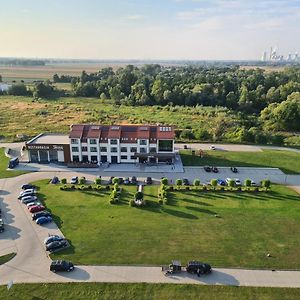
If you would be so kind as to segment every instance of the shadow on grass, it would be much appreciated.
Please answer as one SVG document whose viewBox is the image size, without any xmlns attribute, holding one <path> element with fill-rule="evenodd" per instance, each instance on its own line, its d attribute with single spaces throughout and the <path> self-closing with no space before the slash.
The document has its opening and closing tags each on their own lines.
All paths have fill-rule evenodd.
<svg viewBox="0 0 300 300">
<path fill-rule="evenodd" d="M 160 209 L 164 212 L 173 216 L 181 218 L 190 219 L 198 219 L 198 217 L 192 214 L 186 213 L 181 211 L 170 209 L 166 207 L 165 208 L 164 206 Z"/>
<path fill-rule="evenodd" d="M 203 213 L 211 215 L 217 215 L 217 213 L 213 211 L 206 209 L 205 209 L 198 207 L 190 206 L 186 206 L 187 209 L 202 213 Z"/>
<path fill-rule="evenodd" d="M 181 200 L 181 201 L 186 202 L 192 204 L 200 205 L 205 206 L 213 206 L 213 205 L 208 203 L 196 200 L 184 198 L 184 196 Z"/>
</svg>

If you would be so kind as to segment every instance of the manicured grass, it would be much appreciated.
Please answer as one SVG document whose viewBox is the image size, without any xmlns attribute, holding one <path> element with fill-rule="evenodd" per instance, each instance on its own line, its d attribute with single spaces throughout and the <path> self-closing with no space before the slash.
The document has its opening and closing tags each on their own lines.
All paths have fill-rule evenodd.
<svg viewBox="0 0 300 300">
<path fill-rule="evenodd" d="M 300 295 L 300 289 L 284 288 L 269 288 L 247 287 L 214 286 L 210 286 L 175 284 L 140 284 L 132 283 L 128 284 L 118 283 L 68 283 L 62 284 L 58 283 L 48 284 L 16 284 L 8 292 L 6 286 L 0 286 L 0 299 L 41 299 L 45 299 L 49 300 L 54 299 L 65 299 L 87 300 L 99 299 L 103 300 L 122 299 L 132 299 L 149 300 L 156 299 L 160 300 L 189 299 L 228 300 L 235 299 L 240 300 L 257 299 L 272 300 L 299 299 Z"/>
<path fill-rule="evenodd" d="M 185 166 L 204 166 L 206 165 L 232 167 L 230 166 L 241 167 L 268 167 L 279 168 L 287 174 L 300 174 L 300 153 L 293 152 L 289 151 L 275 150 L 264 150 L 261 152 L 247 152 L 225 151 L 206 151 L 206 155 L 202 158 L 197 155 L 192 155 L 191 150 L 183 150 L 180 152 L 182 161 Z"/>
<path fill-rule="evenodd" d="M 23 171 L 11 170 L 7 170 L 8 165 L 9 161 L 9 158 L 5 156 L 4 149 L 5 148 L 0 148 L 0 178 L 6 178 L 18 176 L 24 174 L 28 172 Z"/>
<path fill-rule="evenodd" d="M 41 199 L 52 212 L 55 220 L 66 237 L 71 241 L 72 247 L 64 252 L 54 254 L 53 258 L 69 259 L 78 264 L 149 264 L 156 265 L 169 263 L 173 259 L 180 259 L 184 265 L 190 259 L 199 259 L 209 262 L 214 266 L 257 268 L 293 269 L 300 268 L 299 246 L 300 242 L 300 196 L 293 191 L 283 186 L 273 186 L 271 191 L 267 192 L 253 193 L 210 192 L 182 191 L 170 192 L 170 205 L 160 206 L 157 202 L 157 186 L 145 187 L 145 198 L 148 202 L 148 206 L 144 208 L 133 208 L 128 205 L 128 201 L 133 197 L 136 187 L 125 187 L 121 204 L 113 205 L 109 204 L 109 192 L 83 191 L 60 191 L 58 186 L 49 185 L 45 180 L 36 183 L 40 188 Z M 272 257 L 267 259 L 266 253 L 271 253 Z"/>
<path fill-rule="evenodd" d="M 17 253 L 12 253 L 2 256 L 0 256 L 0 265 L 4 264 L 13 258 L 16 254 Z"/>
</svg>

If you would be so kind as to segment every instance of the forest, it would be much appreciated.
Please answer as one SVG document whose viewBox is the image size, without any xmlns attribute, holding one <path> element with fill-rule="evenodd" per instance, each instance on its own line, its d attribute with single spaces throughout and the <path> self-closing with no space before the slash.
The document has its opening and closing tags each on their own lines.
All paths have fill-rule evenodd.
<svg viewBox="0 0 300 300">
<path fill-rule="evenodd" d="M 82 72 L 81 76 L 60 75 L 55 74 L 52 81 L 36 83 L 31 89 L 22 84 L 14 84 L 7 93 L 13 95 L 31 95 L 37 99 L 41 98 L 76 97 L 93 98 L 104 101 L 108 101 L 115 105 L 130 106 L 169 106 L 177 111 L 184 107 L 194 107 L 201 112 L 201 107 L 214 108 L 226 111 L 226 116 L 233 116 L 232 119 L 224 117 L 224 127 L 228 121 L 231 128 L 236 127 L 232 137 L 233 141 L 239 140 L 245 142 L 261 143 L 284 144 L 286 138 L 299 143 L 300 119 L 300 67 L 292 67 L 279 71 L 266 71 L 262 69 L 251 69 L 245 70 L 235 66 L 228 67 L 224 66 L 190 66 L 168 67 L 155 64 L 138 67 L 131 65 L 115 70 L 110 67 L 102 69 L 95 73 Z M 181 139 L 196 139 L 195 134 L 200 128 L 184 128 L 181 132 Z M 70 83 L 72 87 L 71 91 L 60 90 L 55 87 L 55 83 Z M 199 138 L 205 139 L 205 131 Z"/>
</svg>

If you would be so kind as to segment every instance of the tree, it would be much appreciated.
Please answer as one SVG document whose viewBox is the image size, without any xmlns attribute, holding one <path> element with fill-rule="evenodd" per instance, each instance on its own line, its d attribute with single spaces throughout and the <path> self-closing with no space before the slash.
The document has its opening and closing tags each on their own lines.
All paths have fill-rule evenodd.
<svg viewBox="0 0 300 300">
<path fill-rule="evenodd" d="M 183 182 L 182 183 L 182 179 L 177 179 L 176 182 L 176 186 L 182 186 Z"/>
<path fill-rule="evenodd" d="M 0 82 L 2 82 L 2 75 L 0 75 Z"/>
<path fill-rule="evenodd" d="M 216 189 L 217 185 L 217 179 L 211 179 L 211 181 L 210 182 L 214 190 Z"/>
<path fill-rule="evenodd" d="M 54 88 L 50 83 L 46 82 L 46 83 L 41 82 L 36 84 L 35 85 L 33 89 L 33 96 L 36 98 L 50 98 L 54 96 Z"/>
<path fill-rule="evenodd" d="M 20 96 L 24 96 L 28 95 L 28 91 L 25 85 L 21 83 L 22 84 L 14 84 L 9 88 L 8 93 L 9 95 Z"/>
<path fill-rule="evenodd" d="M 228 186 L 230 187 L 231 191 L 235 185 L 235 181 L 232 179 L 230 179 L 228 183 Z"/>
<path fill-rule="evenodd" d="M 196 186 L 200 186 L 200 179 L 195 179 L 193 183 L 195 187 Z"/>
<path fill-rule="evenodd" d="M 247 187 L 248 191 L 251 185 L 251 180 L 250 179 L 246 179 L 244 182 L 244 186 Z"/>
<path fill-rule="evenodd" d="M 268 179 L 262 181 L 262 185 L 265 189 L 266 191 L 270 188 L 271 184 L 271 181 Z"/>
<path fill-rule="evenodd" d="M 161 184 L 164 185 L 168 185 L 168 179 L 166 178 L 162 178 L 161 180 Z"/>
</svg>

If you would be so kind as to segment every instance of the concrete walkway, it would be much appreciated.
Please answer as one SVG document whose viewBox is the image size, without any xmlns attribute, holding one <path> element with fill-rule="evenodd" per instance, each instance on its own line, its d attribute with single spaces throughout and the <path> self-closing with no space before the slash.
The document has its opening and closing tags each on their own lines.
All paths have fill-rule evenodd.
<svg viewBox="0 0 300 300">
<path fill-rule="evenodd" d="M 55 274 L 49 271 L 50 259 L 45 251 L 43 243 L 44 238 L 51 234 L 62 234 L 54 223 L 44 226 L 38 226 L 32 221 L 26 207 L 17 200 L 17 196 L 19 193 L 19 187 L 24 183 L 41 179 L 50 178 L 55 175 L 70 177 L 79 173 L 61 172 L 37 172 L 29 174 L 25 174 L 18 177 L 7 179 L 0 179 L 0 204 L 4 213 L 4 218 L 7 228 L 4 235 L 0 234 L 0 256 L 12 252 L 18 253 L 13 259 L 5 264 L 0 266 L 0 284 L 6 284 L 12 280 L 16 283 L 27 282 L 134 282 L 164 283 L 217 284 L 243 286 L 295 287 L 300 287 L 300 271 L 243 270 L 239 269 L 227 269 L 215 268 L 212 274 L 198 278 L 197 276 L 190 275 L 184 272 L 178 275 L 166 277 L 161 271 L 160 267 L 120 266 L 76 266 L 75 272 Z M 296 181 L 291 174 L 287 179 L 288 182 Z M 88 179 L 94 178 L 95 174 L 85 174 Z M 160 178 L 162 174 L 156 174 L 156 179 Z"/>
</svg>

